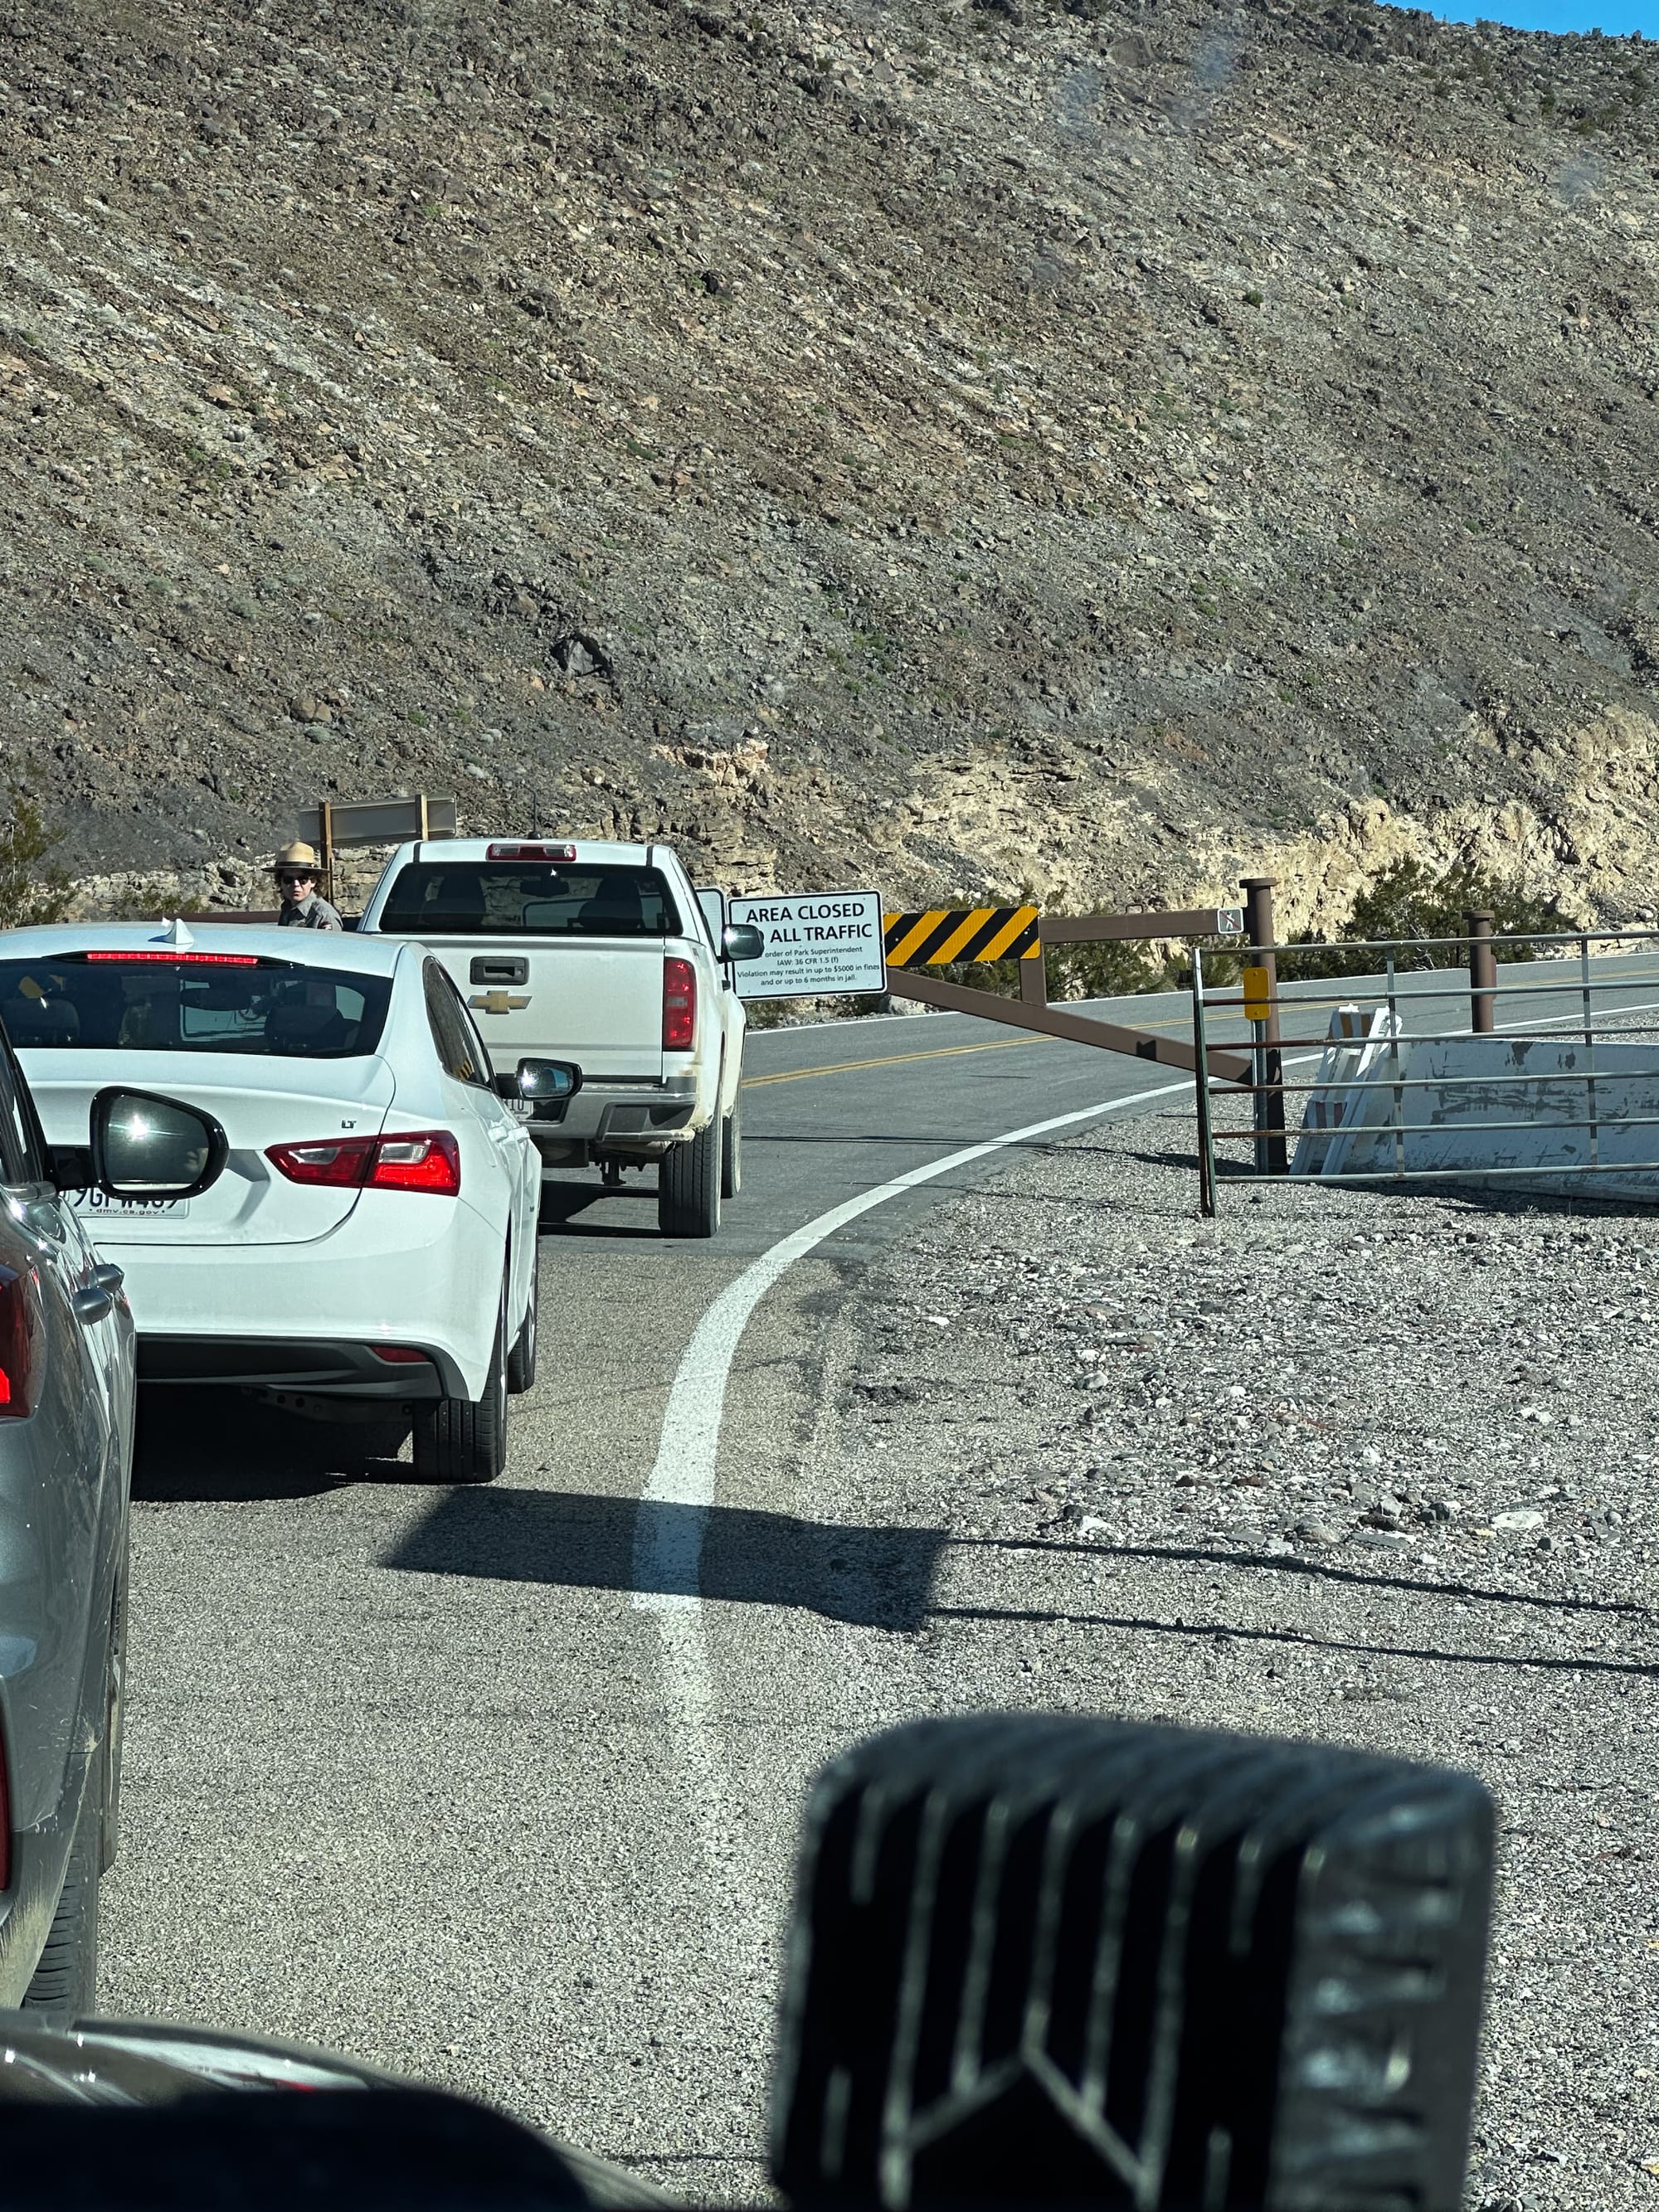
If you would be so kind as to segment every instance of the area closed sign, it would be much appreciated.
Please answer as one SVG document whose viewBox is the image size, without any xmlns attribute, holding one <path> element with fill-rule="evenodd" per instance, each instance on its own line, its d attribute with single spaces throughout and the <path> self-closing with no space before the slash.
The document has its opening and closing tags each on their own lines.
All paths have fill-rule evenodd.
<svg viewBox="0 0 1659 2212">
<path fill-rule="evenodd" d="M 765 940 L 763 957 L 735 966 L 737 988 L 745 1000 L 802 995 L 881 993 L 886 988 L 881 895 L 873 890 L 814 894 L 762 896 L 730 899 L 729 921 L 754 927 Z"/>
</svg>

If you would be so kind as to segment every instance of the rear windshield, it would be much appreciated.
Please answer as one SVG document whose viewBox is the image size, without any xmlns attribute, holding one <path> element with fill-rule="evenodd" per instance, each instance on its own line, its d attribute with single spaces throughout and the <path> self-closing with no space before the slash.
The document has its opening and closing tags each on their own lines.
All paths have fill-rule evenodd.
<svg viewBox="0 0 1659 2212">
<path fill-rule="evenodd" d="M 512 935 L 659 938 L 682 933 L 679 917 L 665 880 L 655 869 L 634 866 L 422 860 L 404 867 L 392 886 L 377 927 L 384 933 L 413 935 Z"/>
<path fill-rule="evenodd" d="M 372 1053 L 382 1031 L 391 991 L 391 978 L 327 970 L 265 959 L 251 965 L 102 957 L 93 962 L 82 956 L 0 961 L 0 1018 L 14 1046 L 22 1049 L 60 1048 L 229 1053 L 277 1057 L 344 1058 Z"/>
</svg>

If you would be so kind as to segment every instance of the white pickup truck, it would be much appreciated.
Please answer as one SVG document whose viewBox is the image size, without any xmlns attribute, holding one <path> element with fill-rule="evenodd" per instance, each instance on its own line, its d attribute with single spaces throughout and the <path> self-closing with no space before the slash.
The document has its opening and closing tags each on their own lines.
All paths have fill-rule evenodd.
<svg viewBox="0 0 1659 2212">
<path fill-rule="evenodd" d="M 390 858 L 358 923 L 360 932 L 417 938 L 430 947 L 458 987 L 500 1073 L 523 1059 L 558 1054 L 581 1066 L 582 1086 L 568 1101 L 524 1103 L 544 1168 L 599 1164 L 606 1184 L 616 1188 L 625 1168 L 659 1163 L 659 1227 L 665 1235 L 709 1237 L 719 1229 L 723 1199 L 737 1195 L 742 1173 L 738 1092 L 747 1018 L 733 982 L 733 963 L 761 954 L 758 932 L 725 926 L 722 895 L 697 891 L 670 847 L 541 837 L 426 840 L 401 845 Z"/>
</svg>

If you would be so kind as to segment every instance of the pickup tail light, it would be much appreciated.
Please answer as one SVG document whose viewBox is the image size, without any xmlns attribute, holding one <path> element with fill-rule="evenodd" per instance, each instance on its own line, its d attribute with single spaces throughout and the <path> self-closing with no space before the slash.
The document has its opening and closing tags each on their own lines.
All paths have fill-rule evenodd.
<svg viewBox="0 0 1659 2212">
<path fill-rule="evenodd" d="M 32 1271 L 24 1273 L 0 1264 L 0 1418 L 28 1418 L 39 1401 L 45 1357 L 45 1341 L 38 1279 Z"/>
<path fill-rule="evenodd" d="M 266 1156 L 288 1180 L 308 1186 L 396 1189 L 455 1197 L 460 1189 L 460 1159 L 458 1141 L 447 1130 L 298 1142 L 267 1147 Z"/>
<path fill-rule="evenodd" d="M 574 862 L 578 855 L 574 843 L 543 842 L 496 842 L 487 846 L 486 859 L 489 860 L 561 862 Z"/>
<path fill-rule="evenodd" d="M 692 963 L 680 957 L 668 957 L 664 962 L 662 1048 L 666 1051 L 684 1051 L 694 1048 L 696 1012 L 696 976 Z"/>
</svg>

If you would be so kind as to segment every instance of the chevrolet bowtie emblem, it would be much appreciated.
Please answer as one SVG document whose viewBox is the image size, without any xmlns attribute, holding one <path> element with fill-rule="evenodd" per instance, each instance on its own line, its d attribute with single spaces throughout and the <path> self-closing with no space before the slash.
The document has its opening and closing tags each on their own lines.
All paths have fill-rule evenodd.
<svg viewBox="0 0 1659 2212">
<path fill-rule="evenodd" d="M 473 996 L 467 1001 L 471 1009 L 495 1015 L 502 1015 L 526 1008 L 531 1002 L 530 996 L 513 996 L 503 989 L 496 989 Z"/>
</svg>

